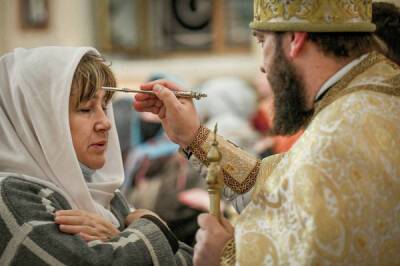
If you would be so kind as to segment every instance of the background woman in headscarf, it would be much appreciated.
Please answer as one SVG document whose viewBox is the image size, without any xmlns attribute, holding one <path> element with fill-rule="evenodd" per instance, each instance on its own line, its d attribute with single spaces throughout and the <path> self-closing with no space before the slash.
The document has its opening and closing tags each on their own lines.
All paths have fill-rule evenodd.
<svg viewBox="0 0 400 266">
<path fill-rule="evenodd" d="M 150 211 L 140 210 L 132 212 L 124 198 L 117 190 L 123 180 L 122 162 L 110 101 L 112 95 L 101 90 L 101 86 L 115 86 L 114 76 L 94 48 L 43 47 L 29 50 L 19 49 L 0 58 L 0 134 L 2 138 L 0 145 L 0 265 L 17 264 L 43 264 L 58 265 L 101 264 L 106 265 L 121 264 L 150 265 L 164 263 L 173 265 L 191 262 L 191 249 L 178 242 L 163 221 Z"/>
<path fill-rule="evenodd" d="M 254 146 L 254 142 L 260 137 L 251 124 L 251 120 L 257 109 L 257 94 L 255 90 L 250 84 L 243 80 L 235 77 L 228 76 L 215 78 L 208 80 L 201 85 L 201 91 L 207 94 L 207 98 L 195 102 L 196 108 L 202 122 L 208 128 L 213 129 L 215 124 L 218 123 L 218 130 L 219 134 L 229 139 L 238 146 L 250 152 L 255 153 Z"/>
</svg>

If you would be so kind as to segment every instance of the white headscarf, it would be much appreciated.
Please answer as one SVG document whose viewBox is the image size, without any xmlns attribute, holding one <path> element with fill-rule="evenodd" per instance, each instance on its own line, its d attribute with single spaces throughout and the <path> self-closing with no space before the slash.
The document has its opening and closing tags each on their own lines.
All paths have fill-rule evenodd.
<svg viewBox="0 0 400 266">
<path fill-rule="evenodd" d="M 257 107 L 257 96 L 255 90 L 245 81 L 236 77 L 231 77 L 220 77 L 211 79 L 203 83 L 200 87 L 202 92 L 206 93 L 208 96 L 200 101 L 195 102 L 197 112 L 202 120 L 207 118 L 209 119 L 220 115 L 229 113 L 242 119 L 250 119 L 251 116 L 255 111 Z"/>
<path fill-rule="evenodd" d="M 220 77 L 206 81 L 201 87 L 201 91 L 207 94 L 207 98 L 195 102 L 197 110 L 206 127 L 213 130 L 216 123 L 218 123 L 218 134 L 219 134 L 247 151 L 254 153 L 254 142 L 260 137 L 252 127 L 250 123 L 251 116 L 255 113 L 257 106 L 257 95 L 255 90 L 245 81 L 236 77 Z"/>
<path fill-rule="evenodd" d="M 116 220 L 109 210 L 110 200 L 114 197 L 114 192 L 121 184 L 123 180 L 123 167 L 111 104 L 108 107 L 108 117 L 113 125 L 108 136 L 108 145 L 106 153 L 106 162 L 103 168 L 97 170 L 93 176 L 93 182 L 89 183 L 85 182 L 73 145 L 69 123 L 69 98 L 73 75 L 82 57 L 87 53 L 98 54 L 95 49 L 87 47 L 76 48 L 72 47 L 42 47 L 31 49 L 16 48 L 12 53 L 6 54 L 0 58 L 0 171 L 26 175 L 54 185 L 60 189 L 74 209 L 79 209 L 99 214 L 116 224 Z"/>
</svg>

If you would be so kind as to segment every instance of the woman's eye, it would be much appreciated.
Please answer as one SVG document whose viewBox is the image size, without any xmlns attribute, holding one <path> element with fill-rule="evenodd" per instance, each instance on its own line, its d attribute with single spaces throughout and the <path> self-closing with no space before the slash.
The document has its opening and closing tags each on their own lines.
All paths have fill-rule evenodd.
<svg viewBox="0 0 400 266">
<path fill-rule="evenodd" d="M 107 106 L 104 106 L 102 107 L 103 111 L 107 111 L 108 107 L 107 109 Z"/>
</svg>

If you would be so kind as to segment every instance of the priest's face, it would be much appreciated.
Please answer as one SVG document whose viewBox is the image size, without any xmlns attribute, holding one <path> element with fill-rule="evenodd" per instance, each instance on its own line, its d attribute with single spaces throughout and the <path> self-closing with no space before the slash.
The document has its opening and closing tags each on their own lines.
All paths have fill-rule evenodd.
<svg viewBox="0 0 400 266">
<path fill-rule="evenodd" d="M 263 32 L 256 32 L 255 35 L 258 41 L 260 42 L 263 49 L 263 65 L 261 69 L 266 75 L 273 93 L 274 111 L 272 133 L 279 135 L 290 135 L 295 133 L 304 126 L 312 112 L 306 108 L 305 93 L 305 88 L 301 78 L 292 64 L 285 55 L 282 40 L 284 34 L 279 34 Z"/>
<path fill-rule="evenodd" d="M 104 91 L 98 91 L 94 97 L 86 101 L 78 103 L 78 96 L 73 94 L 70 96 L 69 107 L 69 121 L 73 144 L 78 160 L 83 164 L 92 169 L 100 169 L 105 163 L 105 156 L 108 140 L 108 133 L 111 128 L 111 124 L 106 112 L 106 108 L 107 104 L 105 98 Z"/>
</svg>

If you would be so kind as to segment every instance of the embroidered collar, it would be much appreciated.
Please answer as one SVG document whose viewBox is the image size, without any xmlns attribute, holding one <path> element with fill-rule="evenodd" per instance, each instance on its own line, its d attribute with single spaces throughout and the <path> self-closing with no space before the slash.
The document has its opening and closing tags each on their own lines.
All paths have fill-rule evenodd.
<svg viewBox="0 0 400 266">
<path fill-rule="evenodd" d="M 343 67 L 326 81 L 321 87 L 315 98 L 315 101 L 318 101 L 324 93 L 328 90 L 333 86 L 347 74 L 357 65 L 362 61 L 369 55 L 365 54 L 355 59 Z"/>
</svg>

